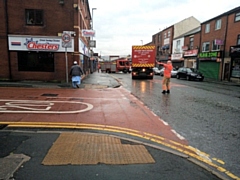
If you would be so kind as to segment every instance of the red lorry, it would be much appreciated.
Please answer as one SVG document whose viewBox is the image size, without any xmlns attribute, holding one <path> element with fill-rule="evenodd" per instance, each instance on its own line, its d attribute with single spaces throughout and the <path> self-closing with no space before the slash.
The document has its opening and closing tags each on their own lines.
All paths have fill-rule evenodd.
<svg viewBox="0 0 240 180">
<path fill-rule="evenodd" d="M 103 72 L 109 73 L 113 73 L 120 72 L 121 71 L 125 73 L 130 72 L 131 66 L 129 61 L 127 61 L 129 60 L 125 58 L 121 58 L 116 60 L 110 61 L 104 61 L 100 62 L 101 70 Z"/>
<path fill-rule="evenodd" d="M 141 78 L 146 78 L 153 79 L 154 72 L 153 71 L 153 67 L 155 66 L 155 62 L 156 50 L 155 46 L 151 45 L 147 46 L 132 46 L 132 79 Z"/>
</svg>

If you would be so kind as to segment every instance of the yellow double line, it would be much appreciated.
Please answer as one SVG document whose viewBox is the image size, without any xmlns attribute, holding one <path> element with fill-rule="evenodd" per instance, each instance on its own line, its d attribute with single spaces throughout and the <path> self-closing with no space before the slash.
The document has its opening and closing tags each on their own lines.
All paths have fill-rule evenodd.
<svg viewBox="0 0 240 180">
<path fill-rule="evenodd" d="M 207 164 L 222 173 L 224 173 L 231 178 L 236 180 L 240 180 L 240 178 L 228 171 L 224 168 L 218 165 L 213 163 L 213 162 L 217 162 L 217 163 L 222 165 L 226 164 L 222 160 L 215 158 L 210 158 L 210 155 L 199 150 L 193 147 L 185 145 L 179 143 L 159 136 L 144 132 L 141 132 L 136 130 L 125 128 L 113 126 L 96 124 L 76 123 L 64 123 L 44 122 L 0 122 L 0 124 L 4 125 L 4 124 L 10 127 L 15 128 L 13 127 L 20 128 L 18 127 L 37 128 L 58 128 L 79 129 L 86 129 L 93 130 L 108 131 L 117 133 L 121 133 L 144 139 L 160 144 L 177 151 L 182 153 L 188 156 L 196 159 Z"/>
</svg>

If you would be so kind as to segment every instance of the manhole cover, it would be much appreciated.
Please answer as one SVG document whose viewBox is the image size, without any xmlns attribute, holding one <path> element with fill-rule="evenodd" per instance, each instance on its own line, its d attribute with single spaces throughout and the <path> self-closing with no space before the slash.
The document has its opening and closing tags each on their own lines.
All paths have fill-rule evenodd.
<svg viewBox="0 0 240 180">
<path fill-rule="evenodd" d="M 41 95 L 42 96 L 49 96 L 54 97 L 58 96 L 58 94 L 46 93 Z"/>
</svg>

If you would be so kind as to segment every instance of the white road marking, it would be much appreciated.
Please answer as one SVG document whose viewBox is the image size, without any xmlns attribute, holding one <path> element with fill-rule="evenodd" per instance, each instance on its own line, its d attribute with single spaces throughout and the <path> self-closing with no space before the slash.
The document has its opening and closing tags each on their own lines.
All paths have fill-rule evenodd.
<svg viewBox="0 0 240 180">
<path fill-rule="evenodd" d="M 0 106 L 0 113 L 28 113 L 55 114 L 53 113 L 62 114 L 68 114 L 85 112 L 91 110 L 93 107 L 93 105 L 88 103 L 72 101 L 46 101 L 26 100 L 16 100 L 0 99 L 0 102 L 5 102 L 5 104 Z M 56 103 L 60 103 L 64 104 L 68 103 L 69 104 L 81 104 L 86 105 L 86 108 L 77 110 L 69 111 L 50 111 L 51 109 Z M 10 108 L 23 109 L 21 110 L 15 110 Z M 40 108 L 35 108 L 38 107 Z"/>
<path fill-rule="evenodd" d="M 176 135 L 179 139 L 184 140 L 185 138 L 176 132 L 176 131 L 172 129 L 171 131 Z"/>
</svg>

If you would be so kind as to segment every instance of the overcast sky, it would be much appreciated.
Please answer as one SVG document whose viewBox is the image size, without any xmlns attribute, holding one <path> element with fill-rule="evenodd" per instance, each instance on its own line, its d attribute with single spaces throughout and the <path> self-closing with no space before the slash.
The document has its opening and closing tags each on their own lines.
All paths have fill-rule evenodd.
<svg viewBox="0 0 240 180">
<path fill-rule="evenodd" d="M 92 14 L 92 8 L 98 8 L 93 11 L 93 28 L 96 32 L 94 39 L 96 42 L 96 48 L 94 48 L 94 52 L 101 54 L 102 56 L 111 55 L 127 55 L 131 54 L 131 45 L 142 45 L 152 41 L 152 35 L 153 35 L 170 26 L 192 16 L 193 16 L 201 22 L 203 22 L 230 10 L 236 7 L 240 6 L 240 0 L 89 0 L 90 10 Z"/>
</svg>

